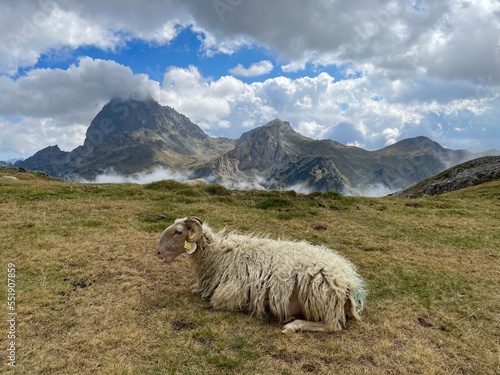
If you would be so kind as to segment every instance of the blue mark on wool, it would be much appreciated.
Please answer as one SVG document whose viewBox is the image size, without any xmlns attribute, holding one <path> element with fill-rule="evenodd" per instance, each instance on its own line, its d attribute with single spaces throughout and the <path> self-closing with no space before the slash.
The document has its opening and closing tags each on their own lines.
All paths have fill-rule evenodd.
<svg viewBox="0 0 500 375">
<path fill-rule="evenodd" d="M 354 298 L 357 303 L 362 310 L 366 296 L 365 281 L 360 278 L 358 278 L 358 287 L 355 291 Z"/>
</svg>

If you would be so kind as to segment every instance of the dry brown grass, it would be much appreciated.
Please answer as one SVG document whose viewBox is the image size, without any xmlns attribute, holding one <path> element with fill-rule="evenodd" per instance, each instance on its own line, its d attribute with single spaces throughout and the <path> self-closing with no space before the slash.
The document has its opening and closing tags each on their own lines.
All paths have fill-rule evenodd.
<svg viewBox="0 0 500 375">
<path fill-rule="evenodd" d="M 1 279 L 6 280 L 7 262 L 15 263 L 17 270 L 17 358 L 15 370 L 9 369 L 3 356 L 0 371 L 15 374 L 216 374 L 223 373 L 260 374 L 343 373 L 366 374 L 499 374 L 500 304 L 499 280 L 500 218 L 500 183 L 491 183 L 439 197 L 415 200 L 396 198 L 340 198 L 332 194 L 301 195 L 271 192 L 230 192 L 215 186 L 188 188 L 172 182 L 147 186 L 131 185 L 83 185 L 50 181 L 27 175 L 16 181 L 0 179 Z M 212 311 L 207 302 L 189 292 L 193 280 L 186 256 L 167 266 L 153 255 L 161 230 L 175 218 L 188 215 L 203 217 L 214 229 L 227 228 L 306 240 L 335 248 L 355 263 L 368 283 L 369 295 L 362 322 L 348 322 L 347 329 L 335 334 L 302 333 L 290 336 L 281 334 L 278 322 L 254 319 L 243 313 Z M 3 321 L 8 312 L 3 291 L 0 312 Z M 2 347 L 6 347 L 6 337 L 1 337 Z"/>
</svg>

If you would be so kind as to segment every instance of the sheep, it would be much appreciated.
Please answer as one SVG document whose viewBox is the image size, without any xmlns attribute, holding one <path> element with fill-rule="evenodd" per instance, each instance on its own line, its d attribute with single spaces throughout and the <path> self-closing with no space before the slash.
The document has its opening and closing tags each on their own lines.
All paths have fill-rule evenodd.
<svg viewBox="0 0 500 375">
<path fill-rule="evenodd" d="M 364 282 L 358 274 L 353 264 L 332 250 L 323 246 L 316 246 L 308 243 L 285 240 L 278 240 L 252 235 L 242 235 L 224 230 L 215 233 L 197 217 L 187 217 L 175 220 L 161 235 L 156 255 L 167 263 L 171 263 L 175 258 L 183 253 L 187 253 L 192 260 L 197 277 L 193 290 L 209 301 L 215 310 L 246 311 L 257 317 L 265 317 L 269 312 L 285 324 L 281 332 L 314 331 L 332 332 L 339 331 L 345 326 L 347 314 L 360 321 L 360 313 L 363 309 L 366 292 Z"/>
</svg>

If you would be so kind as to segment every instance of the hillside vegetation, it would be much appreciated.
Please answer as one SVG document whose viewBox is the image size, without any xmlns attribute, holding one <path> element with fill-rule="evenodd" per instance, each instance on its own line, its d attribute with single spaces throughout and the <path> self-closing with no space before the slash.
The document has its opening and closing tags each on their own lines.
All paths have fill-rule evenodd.
<svg viewBox="0 0 500 375">
<path fill-rule="evenodd" d="M 400 192 L 392 194 L 398 196 L 411 198 L 418 197 L 422 197 L 442 194 L 491 181 L 500 180 L 500 156 L 487 156 L 468 161 L 452 167 L 436 175 L 422 181 Z"/>
<path fill-rule="evenodd" d="M 0 174 L 0 202 L 1 280 L 7 280 L 7 263 L 14 263 L 16 268 L 17 349 L 16 369 L 7 368 L 2 354 L 2 372 L 13 374 L 270 374 L 499 374 L 500 290 L 500 182 L 496 181 L 427 199 L 343 197 L 335 193 L 298 194 L 294 192 L 230 191 L 218 185 L 191 187 L 172 181 L 162 181 L 146 185 L 126 184 L 80 184 L 50 180 L 41 175 L 3 170 Z M 315 333 L 281 334 L 280 324 L 272 320 L 259 320 L 242 313 L 212 311 L 207 302 L 189 292 L 193 278 L 186 255 L 167 265 L 155 257 L 155 250 L 161 231 L 176 218 L 195 215 L 207 221 L 216 231 L 224 227 L 241 232 L 269 233 L 272 238 L 291 238 L 330 246 L 354 262 L 367 282 L 369 293 L 362 322 L 349 321 L 345 330 L 335 334 Z M 0 311 L 3 322 L 8 313 L 3 290 Z M 7 347 L 7 336 L 2 333 L 2 349 Z"/>
</svg>

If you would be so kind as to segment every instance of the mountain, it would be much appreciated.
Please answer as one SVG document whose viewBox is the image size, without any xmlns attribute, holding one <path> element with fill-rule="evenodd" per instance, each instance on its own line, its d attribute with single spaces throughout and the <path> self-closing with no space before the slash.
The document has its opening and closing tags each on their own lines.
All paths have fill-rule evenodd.
<svg viewBox="0 0 500 375">
<path fill-rule="evenodd" d="M 21 161 L 24 159 L 18 158 L 11 159 L 13 158 L 7 160 L 1 161 L 0 162 L 0 166 L 12 167 L 16 162 Z"/>
<path fill-rule="evenodd" d="M 299 185 L 316 190 L 330 190 L 341 191 L 353 194 L 359 193 L 349 180 L 337 166 L 337 164 L 344 166 L 352 153 L 355 160 L 368 158 L 369 152 L 358 148 L 345 146 L 339 143 L 328 140 L 317 141 L 295 132 L 288 122 L 284 122 L 278 119 L 274 120 L 260 127 L 243 134 L 236 144 L 234 149 L 195 171 L 195 177 L 215 177 L 216 181 L 234 187 L 245 185 L 251 186 L 257 178 L 261 185 L 269 189 L 280 189 L 295 185 Z"/>
<path fill-rule="evenodd" d="M 92 121 L 87 131 L 84 144 L 69 152 L 61 151 L 58 146 L 49 146 L 29 158 L 14 165 L 33 170 L 39 170 L 56 177 L 71 178 L 76 176 L 88 178 L 92 178 L 99 173 L 112 168 L 118 173 L 126 175 L 144 171 L 158 165 L 178 170 L 187 169 L 196 164 L 213 158 L 231 149 L 234 145 L 234 141 L 226 138 L 213 138 L 204 133 L 202 129 L 172 108 L 160 105 L 152 99 L 144 101 L 114 99 L 107 103 Z"/>
<path fill-rule="evenodd" d="M 82 177 L 89 179 L 112 168 L 120 174 L 127 175 L 151 170 L 159 166 L 168 168 L 172 171 L 189 171 L 193 178 L 203 178 L 233 188 L 254 188 L 334 191 L 352 195 L 383 195 L 403 189 L 459 163 L 480 156 L 464 150 L 449 150 L 425 137 L 406 139 L 380 150 L 370 151 L 329 140 L 315 140 L 304 136 L 293 130 L 289 123 L 277 119 L 245 133 L 237 140 L 210 137 L 198 126 L 172 108 L 160 105 L 152 99 L 146 101 L 113 99 L 105 105 L 92 121 L 87 131 L 84 144 L 69 152 L 63 151 L 57 146 L 49 146 L 27 159 L 16 163 L 16 167 L 42 171 L 57 178 L 74 179 Z"/>
<path fill-rule="evenodd" d="M 391 195 L 400 196 L 411 198 L 437 195 L 484 183 L 495 180 L 500 180 L 500 156 L 488 156 L 471 160 L 452 167 L 434 176 L 424 180 L 402 191 Z"/>
<path fill-rule="evenodd" d="M 49 146 L 39 151 L 32 156 L 22 161 L 15 162 L 15 167 L 22 168 L 33 171 L 41 171 L 51 176 L 57 177 L 61 177 L 69 173 L 71 169 L 70 164 L 70 153 L 63 151 L 56 145 L 54 146 Z"/>
<path fill-rule="evenodd" d="M 289 123 L 276 119 L 267 124 L 243 134 L 236 143 L 234 149 L 195 170 L 194 177 L 199 178 L 211 178 L 229 187 L 254 186 L 257 180 L 259 185 L 269 189 L 279 189 L 299 186 L 304 189 L 328 191 L 332 190 L 351 195 L 379 195 L 399 190 L 440 172 L 449 166 L 474 157 L 474 154 L 464 150 L 449 150 L 425 137 L 418 137 L 404 140 L 380 150 L 370 151 L 355 147 L 347 146 L 331 140 L 313 140 L 294 131 Z"/>
</svg>

